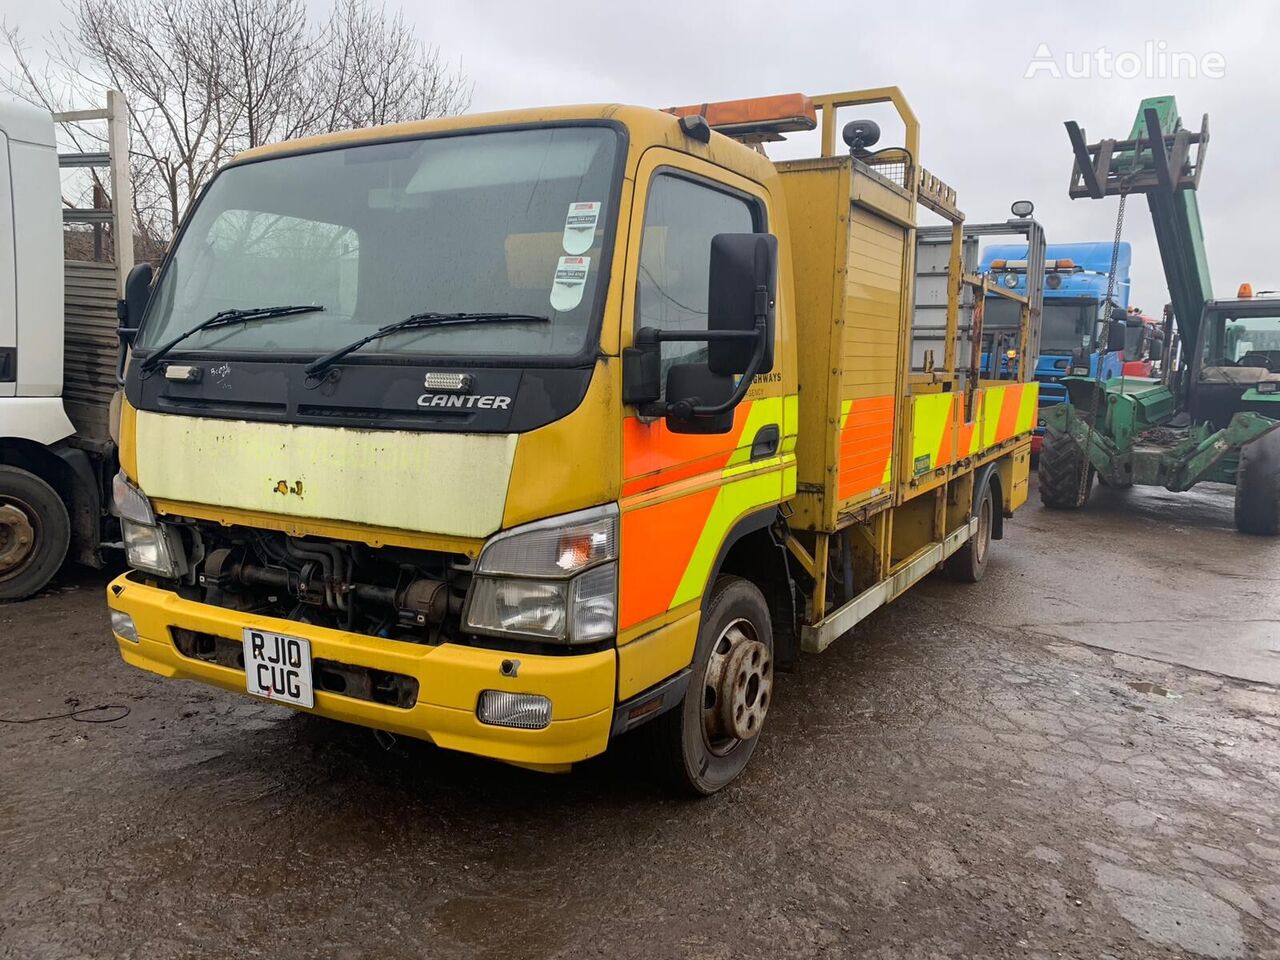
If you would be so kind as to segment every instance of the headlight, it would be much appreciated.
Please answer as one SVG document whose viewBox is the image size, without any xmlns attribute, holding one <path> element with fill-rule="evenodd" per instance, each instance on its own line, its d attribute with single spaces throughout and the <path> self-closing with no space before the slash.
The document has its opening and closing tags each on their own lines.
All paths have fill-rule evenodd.
<svg viewBox="0 0 1280 960">
<path fill-rule="evenodd" d="M 467 629 L 478 633 L 564 643 L 585 643 L 610 638 L 616 631 L 617 589 L 617 508 L 611 505 L 530 524 L 496 536 L 483 549 L 470 590 L 465 619 Z"/>
<path fill-rule="evenodd" d="M 168 578 L 174 577 L 178 573 L 166 530 L 163 526 L 138 523 L 128 519 L 122 519 L 122 529 L 127 559 L 130 566 Z"/>
<path fill-rule="evenodd" d="M 564 638 L 566 630 L 566 582 L 478 578 L 472 584 L 467 626 L 480 631 L 533 636 L 544 639 L 559 640 Z"/>
<path fill-rule="evenodd" d="M 145 494 L 128 480 L 122 471 L 115 475 L 112 486 L 112 498 L 114 513 L 123 519 L 130 520 L 141 524 L 154 525 L 155 519 L 154 512 Z"/>
</svg>

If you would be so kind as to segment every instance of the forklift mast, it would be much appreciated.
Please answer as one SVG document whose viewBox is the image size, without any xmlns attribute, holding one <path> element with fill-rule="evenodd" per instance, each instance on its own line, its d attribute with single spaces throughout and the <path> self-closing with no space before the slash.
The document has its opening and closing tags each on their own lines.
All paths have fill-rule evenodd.
<svg viewBox="0 0 1280 960">
<path fill-rule="evenodd" d="M 1209 138 L 1207 113 L 1198 133 L 1184 128 L 1173 96 L 1143 99 L 1128 140 L 1105 139 L 1088 145 L 1083 129 L 1074 120 L 1065 123 L 1075 156 L 1069 191 L 1071 198 L 1091 197 L 1097 200 L 1110 195 L 1146 194 L 1178 329 L 1185 349 L 1195 348 L 1205 302 L 1213 298 L 1196 192 Z"/>
</svg>

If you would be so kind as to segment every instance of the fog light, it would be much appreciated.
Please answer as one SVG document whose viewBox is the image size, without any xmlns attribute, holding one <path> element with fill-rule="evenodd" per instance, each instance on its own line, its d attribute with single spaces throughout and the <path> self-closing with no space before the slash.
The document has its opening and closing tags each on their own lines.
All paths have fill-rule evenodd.
<svg viewBox="0 0 1280 960">
<path fill-rule="evenodd" d="M 140 642 L 135 623 L 130 615 L 116 610 L 111 610 L 110 614 L 112 630 L 118 636 L 135 644 Z"/>
<path fill-rule="evenodd" d="M 517 694 L 494 690 L 486 690 L 481 693 L 477 709 L 477 717 L 482 723 L 524 729 L 538 730 L 546 728 L 551 723 L 551 701 L 544 696 L 529 694 Z"/>
</svg>

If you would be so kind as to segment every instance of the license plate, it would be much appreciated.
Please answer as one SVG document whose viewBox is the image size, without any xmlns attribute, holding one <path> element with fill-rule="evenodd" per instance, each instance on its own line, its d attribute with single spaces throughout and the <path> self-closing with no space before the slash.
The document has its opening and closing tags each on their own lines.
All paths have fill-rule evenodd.
<svg viewBox="0 0 1280 960">
<path fill-rule="evenodd" d="M 308 707 L 314 707 L 314 697 L 310 645 L 309 640 L 246 627 L 243 632 L 244 657 L 247 689 L 249 693 L 277 701 Z"/>
</svg>

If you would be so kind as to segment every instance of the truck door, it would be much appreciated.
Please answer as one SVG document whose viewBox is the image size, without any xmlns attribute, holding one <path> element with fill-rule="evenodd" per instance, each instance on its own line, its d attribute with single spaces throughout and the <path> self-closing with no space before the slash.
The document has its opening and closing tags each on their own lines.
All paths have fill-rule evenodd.
<svg viewBox="0 0 1280 960">
<path fill-rule="evenodd" d="M 721 547 L 729 533 L 745 517 L 763 512 L 782 499 L 787 476 L 794 492 L 794 422 L 786 429 L 783 322 L 779 319 L 774 368 L 757 376 L 753 387 L 736 410 L 732 429 L 726 434 L 694 435 L 671 433 L 663 420 L 642 419 L 633 408 L 624 409 L 622 464 L 620 601 L 619 619 L 620 641 L 696 611 Z M 689 330 L 707 328 L 708 273 L 711 238 L 720 233 L 770 232 L 768 199 L 759 186 L 690 156 L 656 148 L 646 152 L 640 164 L 631 223 L 622 316 L 624 346 L 641 326 Z M 705 362 L 705 342 L 662 344 L 663 378 L 673 363 Z M 786 288 L 779 283 L 779 301 Z M 786 316 L 780 302 L 778 316 Z"/>
<path fill-rule="evenodd" d="M 16 396 L 17 363 L 16 272 L 13 222 L 13 199 L 10 174 L 9 141 L 4 132 L 0 130 L 0 397 Z"/>
</svg>

